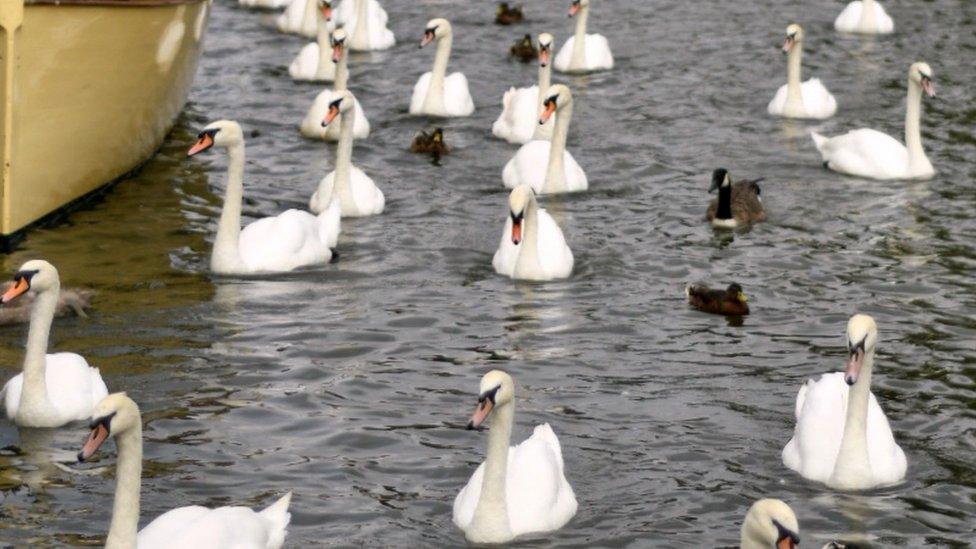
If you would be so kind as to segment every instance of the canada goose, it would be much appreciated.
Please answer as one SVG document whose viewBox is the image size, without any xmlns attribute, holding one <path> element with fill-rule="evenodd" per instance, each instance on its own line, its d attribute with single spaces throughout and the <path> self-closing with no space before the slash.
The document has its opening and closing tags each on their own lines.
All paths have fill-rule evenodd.
<svg viewBox="0 0 976 549">
<path fill-rule="evenodd" d="M 524 16 L 520 7 L 510 7 L 507 2 L 501 2 L 497 8 L 495 23 L 501 25 L 508 25 L 523 22 Z"/>
<path fill-rule="evenodd" d="M 523 63 L 528 63 L 534 60 L 538 55 L 538 51 L 535 47 L 531 35 L 525 34 L 523 38 L 516 40 L 510 49 L 510 55 Z"/>
<path fill-rule="evenodd" d="M 686 294 L 690 305 L 701 312 L 730 316 L 741 316 L 748 315 L 750 311 L 747 302 L 747 298 L 741 286 L 737 283 L 731 283 L 726 290 L 714 290 L 703 284 L 689 284 L 686 288 Z"/>
<path fill-rule="evenodd" d="M 444 155 L 449 154 L 450 149 L 443 140 L 443 129 L 439 127 L 430 132 L 420 131 L 414 138 L 410 148 L 411 152 L 418 153 L 427 153 L 438 157 Z"/>
<path fill-rule="evenodd" d="M 720 168 L 714 171 L 709 192 L 718 191 L 718 197 L 710 203 L 706 216 L 716 228 L 734 228 L 741 225 L 765 220 L 765 213 L 761 198 L 761 190 L 758 184 L 763 178 L 739 181 L 733 184 L 732 179 L 727 170 Z"/>
</svg>

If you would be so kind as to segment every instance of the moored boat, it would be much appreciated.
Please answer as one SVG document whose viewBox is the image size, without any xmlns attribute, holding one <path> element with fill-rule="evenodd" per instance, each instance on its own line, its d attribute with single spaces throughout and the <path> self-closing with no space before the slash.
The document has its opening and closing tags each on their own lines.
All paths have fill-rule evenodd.
<svg viewBox="0 0 976 549">
<path fill-rule="evenodd" d="M 0 236 L 8 249 L 24 229 L 127 174 L 147 160 L 157 150 L 185 104 L 194 76 L 212 0 L 1 0 L 0 5 L 0 207 Z"/>
</svg>

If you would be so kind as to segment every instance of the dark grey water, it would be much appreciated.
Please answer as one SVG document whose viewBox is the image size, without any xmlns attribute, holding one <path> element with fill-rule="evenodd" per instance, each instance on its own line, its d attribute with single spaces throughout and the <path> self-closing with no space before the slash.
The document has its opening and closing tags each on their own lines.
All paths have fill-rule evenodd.
<svg viewBox="0 0 976 549">
<path fill-rule="evenodd" d="M 452 500 L 484 455 L 485 435 L 463 430 L 483 372 L 504 368 L 518 381 L 517 441 L 542 421 L 554 425 L 581 508 L 566 529 L 525 541 L 530 546 L 714 547 L 736 545 L 741 518 L 754 498 L 786 499 L 798 513 L 805 548 L 839 537 L 865 537 L 879 547 L 967 547 L 976 540 L 976 235 L 974 67 L 976 2 L 887 0 L 899 32 L 888 38 L 841 37 L 830 24 L 844 4 L 827 0 L 722 2 L 597 1 L 590 28 L 609 36 L 618 66 L 611 72 L 567 79 L 577 99 L 569 146 L 590 177 L 589 193 L 545 199 L 578 258 L 572 279 L 543 285 L 516 284 L 493 273 L 490 263 L 506 211 L 500 169 L 516 149 L 489 136 L 505 88 L 534 82 L 536 68 L 507 61 L 509 43 L 525 32 L 551 31 L 560 43 L 572 32 L 564 1 L 528 2 L 529 24 L 507 28 L 490 25 L 495 7 L 489 2 L 384 0 L 399 42 L 392 51 L 352 57 L 352 84 L 374 127 L 370 138 L 357 144 L 355 160 L 387 194 L 387 210 L 379 217 L 344 221 L 339 261 L 319 271 L 243 281 L 210 278 L 206 265 L 223 189 L 225 161 L 218 153 L 189 161 L 183 157 L 196 131 L 211 119 L 234 118 L 260 135 L 248 141 L 245 214 L 256 217 L 303 205 L 333 161 L 333 146 L 301 139 L 296 128 L 319 86 L 290 82 L 285 67 L 305 40 L 272 32 L 272 19 L 224 0 L 215 5 L 204 57 L 187 112 L 159 156 L 138 175 L 63 226 L 33 233 L 20 251 L 2 259 L 4 273 L 37 256 L 55 262 L 66 286 L 89 285 L 100 292 L 91 319 L 56 321 L 52 348 L 79 352 L 100 368 L 111 390 L 125 390 L 141 404 L 146 422 L 142 522 L 184 504 L 264 506 L 288 489 L 295 492 L 288 546 L 459 546 L 464 539 L 450 521 Z M 795 393 L 804 379 L 842 367 L 845 320 L 857 310 L 875 315 L 882 333 L 874 388 L 909 459 L 908 479 L 898 486 L 861 495 L 837 495 L 784 469 L 779 453 L 792 434 Z M 83 426 L 38 435 L 1 424 L 0 451 L 0 544 L 16 545 L 98 544 L 109 523 L 113 485 L 111 470 L 84 474 L 53 466 L 43 448 L 67 464 L 86 434 Z M 926 102 L 923 135 L 938 177 L 924 182 L 865 182 L 824 171 L 806 132 L 816 126 L 828 134 L 868 125 L 901 137 L 906 67 L 920 57 L 932 64 L 940 97 Z M 455 152 L 438 167 L 405 151 L 414 132 L 435 123 L 406 115 L 411 86 L 432 61 L 432 52 L 416 48 L 424 23 L 436 15 L 452 19 L 456 35 L 452 68 L 467 73 L 478 109 L 474 117 L 443 122 Z M 776 49 L 787 24 L 796 20 L 807 27 L 806 75 L 821 77 L 840 102 L 838 116 L 818 126 L 769 118 L 764 107 L 785 77 L 785 61 Z M 702 223 L 710 172 L 719 165 L 742 177 L 763 177 L 769 220 L 750 232 L 724 236 Z M 686 309 L 682 287 L 693 280 L 743 283 L 755 312 L 740 326 Z M 25 328 L 0 330 L 3 378 L 20 370 Z M 98 465 L 114 466 L 114 445 L 107 445 Z"/>
</svg>

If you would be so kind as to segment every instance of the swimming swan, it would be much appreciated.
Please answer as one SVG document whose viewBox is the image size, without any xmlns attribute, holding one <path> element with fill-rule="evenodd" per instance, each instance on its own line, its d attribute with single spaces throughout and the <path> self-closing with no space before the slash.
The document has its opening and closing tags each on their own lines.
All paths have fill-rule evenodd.
<svg viewBox="0 0 976 549">
<path fill-rule="evenodd" d="M 750 508 L 743 522 L 740 533 L 740 549 L 795 549 L 799 547 L 799 528 L 797 519 L 792 509 L 783 501 L 776 499 L 763 499 L 755 502 Z"/>
<path fill-rule="evenodd" d="M 894 32 L 894 22 L 881 5 L 874 0 L 856 0 L 849 3 L 836 19 L 834 24 L 836 31 L 865 34 L 886 34 Z"/>
<path fill-rule="evenodd" d="M 105 397 L 93 410 L 90 422 L 91 432 L 78 456 L 79 462 L 89 459 L 110 436 L 115 438 L 118 451 L 115 495 L 111 522 L 105 545 L 106 549 L 206 548 L 211 549 L 277 549 L 283 546 L 290 520 L 288 509 L 291 497 L 290 492 L 262 511 L 257 512 L 245 507 L 222 507 L 211 509 L 199 506 L 188 506 L 171 510 L 159 516 L 137 533 L 140 510 L 140 489 L 142 466 L 142 422 L 138 406 L 122 392 Z"/>
<path fill-rule="evenodd" d="M 481 379 L 477 406 L 467 428 L 474 429 L 480 426 L 490 414 L 494 415 L 489 433 L 486 459 L 477 469 L 455 500 L 453 508 L 453 521 L 472 543 L 504 543 L 524 534 L 557 530 L 565 525 L 576 514 L 577 504 L 573 490 L 565 478 L 560 442 L 548 424 L 536 426 L 532 436 L 516 446 L 509 447 L 514 418 L 515 387 L 512 378 L 505 372 L 493 370 Z"/>
<path fill-rule="evenodd" d="M 212 271 L 219 274 L 244 274 L 289 271 L 302 266 L 328 263 L 333 256 L 331 248 L 336 246 L 340 228 L 340 216 L 338 204 L 323 210 L 318 217 L 304 211 L 291 209 L 273 217 L 262 218 L 241 229 L 241 210 L 245 148 L 243 133 L 238 122 L 223 120 L 209 124 L 201 131 L 196 142 L 188 152 L 189 157 L 216 146 L 226 148 L 228 152 L 229 162 L 224 202 L 211 256 L 210 266 Z"/>
<path fill-rule="evenodd" d="M 787 84 L 781 86 L 768 106 L 769 114 L 791 118 L 812 119 L 825 119 L 835 115 L 837 107 L 836 100 L 818 78 L 812 78 L 801 84 L 801 62 L 803 46 L 804 32 L 800 25 L 792 24 L 787 29 L 787 36 L 782 48 L 788 57 Z"/>
<path fill-rule="evenodd" d="M 613 69 L 614 62 L 608 41 L 605 37 L 599 34 L 590 34 L 586 33 L 591 0 L 573 0 L 569 12 L 570 17 L 577 16 L 577 23 L 574 36 L 568 39 L 557 55 L 555 61 L 555 69 L 561 72 L 576 73 Z"/>
<path fill-rule="evenodd" d="M 347 36 L 345 30 L 340 28 L 333 32 L 331 38 L 331 49 L 330 61 L 336 65 L 333 89 L 327 89 L 318 94 L 307 112 L 300 125 L 300 133 L 305 137 L 330 141 L 338 141 L 340 137 L 341 119 L 330 125 L 323 127 L 321 123 L 328 111 L 329 105 L 344 91 L 348 89 L 348 77 L 349 79 Z M 353 109 L 355 113 L 355 122 L 352 135 L 356 139 L 364 139 L 369 136 L 371 127 L 359 101 L 353 97 Z"/>
<path fill-rule="evenodd" d="M 371 51 L 388 49 L 396 44 L 394 33 L 387 28 L 388 15 L 377 0 L 343 0 L 337 10 L 336 19 L 338 24 L 343 26 L 349 34 L 349 46 L 352 51 Z"/>
<path fill-rule="evenodd" d="M 920 131 L 921 103 L 923 90 L 930 97 L 935 95 L 932 70 L 927 63 L 917 62 L 910 67 L 908 78 L 908 92 L 905 125 L 905 140 L 907 147 L 888 135 L 872 129 L 858 129 L 839 136 L 827 138 L 814 131 L 811 135 L 826 167 L 837 172 L 874 179 L 898 179 L 931 178 L 936 172 L 923 150 Z"/>
<path fill-rule="evenodd" d="M 796 425 L 794 435 L 782 451 L 783 464 L 805 477 L 839 490 L 863 490 L 896 483 L 904 479 L 907 467 L 905 454 L 895 441 L 887 419 L 871 390 L 872 373 L 878 336 L 875 322 L 869 315 L 857 314 L 850 319 L 847 329 L 848 362 L 845 372 L 823 374 L 818 381 L 809 380 L 799 391 L 796 404 Z"/>
<path fill-rule="evenodd" d="M 533 190 L 526 185 L 517 186 L 509 195 L 509 212 L 499 246 L 493 258 L 493 266 L 497 273 L 516 279 L 540 281 L 570 277 L 574 263 L 574 258 L 557 223 L 545 210 L 538 207 Z"/>
<path fill-rule="evenodd" d="M 423 40 L 419 46 L 423 47 L 436 40 L 437 46 L 433 69 L 420 77 L 413 90 L 409 110 L 411 115 L 426 115 L 447 117 L 471 115 L 475 109 L 473 101 L 469 91 L 467 77 L 458 71 L 446 77 L 447 66 L 450 58 L 453 36 L 451 24 L 445 19 L 440 18 L 429 21 L 426 25 Z"/>
<path fill-rule="evenodd" d="M 554 38 L 550 33 L 541 33 L 538 38 L 538 60 L 539 64 L 538 85 L 517 89 L 512 87 L 504 95 L 502 100 L 503 110 L 498 119 L 493 123 L 492 130 L 494 135 L 511 143 L 523 144 L 534 139 L 546 140 L 552 138 L 553 116 L 544 124 L 538 124 L 538 119 L 544 98 L 544 91 L 551 87 L 551 54 Z"/>
<path fill-rule="evenodd" d="M 81 355 L 66 352 L 47 354 L 50 330 L 58 303 L 60 288 L 59 272 L 52 264 L 42 260 L 32 260 L 23 264 L 14 275 L 14 284 L 0 298 L 0 303 L 6 304 L 32 290 L 36 295 L 31 311 L 28 337 L 22 372 L 9 380 L 0 392 L 7 417 L 20 427 L 53 428 L 88 418 L 96 404 L 109 393 L 98 369 L 90 367 Z"/>
<path fill-rule="evenodd" d="M 321 8 L 317 11 L 317 22 L 316 41 L 305 45 L 289 66 L 289 74 L 294 80 L 303 81 L 334 81 L 336 73 L 336 68 L 332 53 L 332 41 L 331 36 L 336 27 L 331 20 L 331 7 L 327 1 L 323 0 L 320 3 Z"/>
</svg>

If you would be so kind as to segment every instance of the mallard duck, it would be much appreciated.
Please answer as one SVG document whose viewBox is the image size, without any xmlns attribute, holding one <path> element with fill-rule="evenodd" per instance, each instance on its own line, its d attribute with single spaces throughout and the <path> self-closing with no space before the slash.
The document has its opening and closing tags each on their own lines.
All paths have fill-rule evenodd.
<svg viewBox="0 0 976 549">
<path fill-rule="evenodd" d="M 538 52 L 533 43 L 532 37 L 527 33 L 524 37 L 516 41 L 510 48 L 510 55 L 515 58 L 524 63 L 528 63 L 534 60 L 538 57 Z"/>
<path fill-rule="evenodd" d="M 501 2 L 498 7 L 495 20 L 496 24 L 507 25 L 523 22 L 524 16 L 520 7 L 510 7 L 507 2 Z"/>
<path fill-rule="evenodd" d="M 765 220 L 765 213 L 761 198 L 761 190 L 758 183 L 764 179 L 746 180 L 740 181 L 733 184 L 732 179 L 727 170 L 720 168 L 714 171 L 709 192 L 718 191 L 718 197 L 709 204 L 706 217 L 711 221 L 713 226 L 720 228 L 732 228 Z"/>
<path fill-rule="evenodd" d="M 438 156 L 449 154 L 450 149 L 445 143 L 443 137 L 443 129 L 438 127 L 431 132 L 421 131 L 415 137 L 411 145 L 411 152 L 418 153 L 426 153 Z"/>
<path fill-rule="evenodd" d="M 738 283 L 731 283 L 726 290 L 713 290 L 703 284 L 689 284 L 686 288 L 686 295 L 691 306 L 703 312 L 731 316 L 742 316 L 750 314 L 746 296 Z"/>
<path fill-rule="evenodd" d="M 54 316 L 58 318 L 70 316 L 87 317 L 86 310 L 90 309 L 92 298 L 95 294 L 94 290 L 78 288 L 80 289 L 60 289 Z M 28 293 L 15 302 L 3 305 L 0 309 L 0 326 L 28 323 L 30 320 L 31 310 L 37 295 Z M 0 284 L 0 293 L 5 293 L 15 284 L 12 280 Z"/>
</svg>

